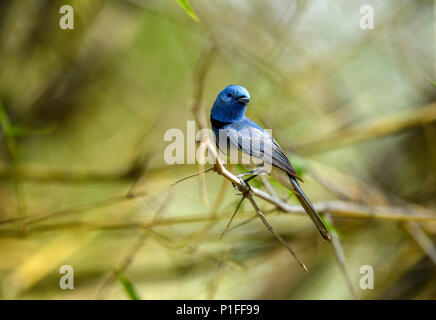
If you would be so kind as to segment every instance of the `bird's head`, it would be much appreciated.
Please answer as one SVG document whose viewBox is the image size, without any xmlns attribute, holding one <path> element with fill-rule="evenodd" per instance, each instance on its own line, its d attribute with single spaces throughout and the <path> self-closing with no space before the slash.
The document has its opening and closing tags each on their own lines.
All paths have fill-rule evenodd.
<svg viewBox="0 0 436 320">
<path fill-rule="evenodd" d="M 212 119 L 224 122 L 233 122 L 242 120 L 244 118 L 247 105 L 250 100 L 250 95 L 248 91 L 244 87 L 237 85 L 229 85 L 220 92 L 217 97 L 214 103 L 213 107 L 211 111 L 211 117 Z"/>
</svg>

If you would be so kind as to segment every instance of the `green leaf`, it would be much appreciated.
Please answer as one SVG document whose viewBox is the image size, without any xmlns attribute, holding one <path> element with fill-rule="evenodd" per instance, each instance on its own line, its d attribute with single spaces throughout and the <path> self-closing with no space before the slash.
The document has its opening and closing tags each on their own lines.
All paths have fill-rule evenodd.
<svg viewBox="0 0 436 320">
<path fill-rule="evenodd" d="M 198 17 L 192 9 L 190 5 L 187 0 L 177 0 L 177 1 L 179 4 L 191 18 L 197 22 L 199 21 L 199 19 Z"/>
<path fill-rule="evenodd" d="M 131 300 L 141 300 L 140 296 L 139 296 L 130 280 L 122 273 L 118 271 L 114 271 L 115 275 L 122 285 L 128 296 Z"/>
</svg>

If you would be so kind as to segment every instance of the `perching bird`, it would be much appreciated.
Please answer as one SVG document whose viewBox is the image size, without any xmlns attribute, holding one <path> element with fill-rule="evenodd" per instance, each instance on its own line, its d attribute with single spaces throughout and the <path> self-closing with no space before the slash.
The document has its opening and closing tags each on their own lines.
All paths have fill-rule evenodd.
<svg viewBox="0 0 436 320">
<path fill-rule="evenodd" d="M 302 180 L 298 175 L 285 154 L 276 141 L 258 125 L 253 121 L 245 116 L 245 112 L 250 98 L 249 92 L 244 87 L 237 85 L 230 85 L 221 91 L 218 95 L 211 110 L 210 118 L 213 131 L 215 135 L 217 145 L 221 152 L 227 155 L 232 154 L 232 151 L 236 151 L 239 162 L 244 155 L 251 160 L 251 166 L 256 166 L 255 170 L 239 175 L 240 177 L 252 174 L 252 176 L 244 181 L 246 182 L 258 175 L 268 173 L 282 185 L 293 192 L 304 209 L 314 223 L 325 240 L 330 241 L 331 237 L 327 229 L 307 197 L 301 188 L 297 180 Z M 266 170 L 267 166 L 271 170 Z"/>
</svg>

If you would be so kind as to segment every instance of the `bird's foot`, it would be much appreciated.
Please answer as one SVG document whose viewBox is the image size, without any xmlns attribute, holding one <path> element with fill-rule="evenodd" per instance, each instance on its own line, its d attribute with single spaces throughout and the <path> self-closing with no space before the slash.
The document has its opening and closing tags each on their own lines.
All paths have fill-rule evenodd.
<svg viewBox="0 0 436 320">
<path fill-rule="evenodd" d="M 244 180 L 242 179 L 238 176 L 239 180 L 240 180 L 240 184 L 238 184 L 232 183 L 233 187 L 237 190 L 241 192 L 243 194 L 250 192 L 251 192 L 251 187 L 248 183 L 249 179 Z"/>
<path fill-rule="evenodd" d="M 237 178 L 241 179 L 242 177 L 253 174 L 254 172 L 255 171 L 250 171 L 248 172 L 247 172 L 237 175 Z"/>
</svg>

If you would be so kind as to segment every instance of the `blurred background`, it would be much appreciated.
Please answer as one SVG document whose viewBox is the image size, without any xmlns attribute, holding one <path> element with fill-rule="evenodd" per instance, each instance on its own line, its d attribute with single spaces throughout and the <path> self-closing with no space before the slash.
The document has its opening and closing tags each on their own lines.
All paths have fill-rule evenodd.
<svg viewBox="0 0 436 320">
<path fill-rule="evenodd" d="M 322 1 L 260 1 L 95 0 L 91 1 L 3 0 L 0 9 L 0 299 L 436 299 L 436 151 L 435 6 L 433 1 Z M 307 274 L 256 217 L 248 201 L 243 202 L 228 233 L 220 240 L 220 236 L 241 197 L 227 180 L 213 172 L 172 185 L 175 181 L 199 171 L 197 165 L 167 165 L 164 160 L 164 132 L 172 127 L 186 131 L 186 120 L 194 120 L 193 107 L 202 107 L 206 118 L 218 92 L 228 84 L 241 84 L 250 91 L 252 99 L 246 115 L 272 131 L 304 179 L 303 189 L 315 204 L 326 207 L 322 212 L 335 238 L 334 246 L 323 242 L 308 216 L 280 212 L 271 204 L 257 200 L 272 225 L 310 269 Z M 66 3 L 74 8 L 74 30 L 61 30 L 59 8 Z M 74 269 L 74 290 L 59 289 L 60 266 L 71 265 Z M 360 29 L 360 6 L 370 4 L 374 9 L 374 30 Z M 253 181 L 254 186 L 275 192 L 293 205 L 297 200 L 274 182 Z M 368 265 L 374 269 L 374 289 L 361 290 L 361 266 Z M 242 170 L 235 166 L 230 169 L 236 174 Z"/>
</svg>

